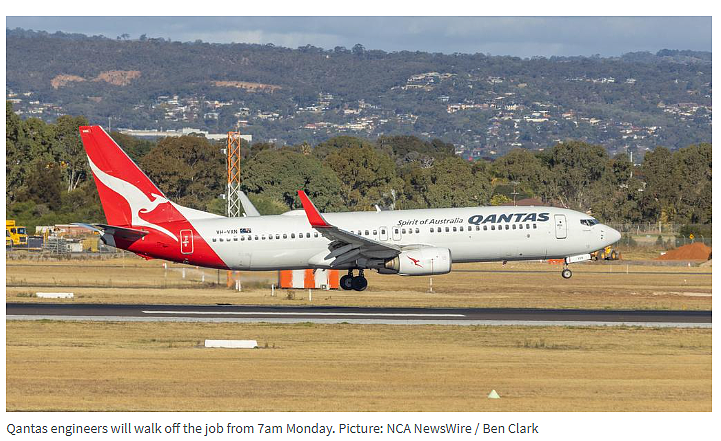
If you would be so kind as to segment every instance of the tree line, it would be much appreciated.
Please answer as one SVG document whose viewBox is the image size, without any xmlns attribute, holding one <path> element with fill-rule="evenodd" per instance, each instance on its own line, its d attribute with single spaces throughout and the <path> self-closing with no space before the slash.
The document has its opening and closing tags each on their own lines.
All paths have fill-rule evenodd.
<svg viewBox="0 0 721 441">
<path fill-rule="evenodd" d="M 454 155 L 454 145 L 438 140 L 423 140 L 413 136 L 381 136 L 374 140 L 339 135 L 315 145 L 303 144 L 280 147 L 269 143 L 242 144 L 241 185 L 262 214 L 277 214 L 301 207 L 296 191 L 304 188 L 321 211 L 373 210 L 375 205 L 395 209 L 434 208 L 508 204 L 515 198 L 536 198 L 546 203 L 589 213 L 603 222 L 701 224 L 711 224 L 711 144 L 696 144 L 674 151 L 661 146 L 646 153 L 641 165 L 633 165 L 623 153 L 611 158 L 602 146 L 569 140 L 540 151 L 517 149 L 493 161 L 468 161 Z M 6 103 L 6 216 L 28 226 L 74 222 L 101 222 L 105 221 L 77 128 L 88 123 L 85 117 L 62 116 L 53 124 L 34 118 L 21 120 Z M 224 142 L 212 142 L 201 136 L 187 136 L 148 141 L 113 132 L 112 136 L 169 198 L 182 205 L 225 215 L 225 202 L 221 197 L 226 188 Z"/>
</svg>

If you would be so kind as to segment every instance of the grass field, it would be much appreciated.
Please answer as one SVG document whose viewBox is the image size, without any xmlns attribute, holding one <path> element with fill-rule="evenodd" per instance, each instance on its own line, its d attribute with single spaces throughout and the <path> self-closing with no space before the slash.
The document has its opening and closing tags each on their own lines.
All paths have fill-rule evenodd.
<svg viewBox="0 0 721 441">
<path fill-rule="evenodd" d="M 711 411 L 711 329 L 477 327 L 449 326 L 267 324 L 107 323 L 38 321 L 8 321 L 7 327 L 7 410 L 63 410 L 272 411 Z M 207 349 L 200 346 L 205 338 L 258 339 L 260 350 Z M 493 388 L 503 397 L 499 400 L 489 400 L 486 396 Z"/>
<path fill-rule="evenodd" d="M 403 277 L 366 272 L 370 287 L 362 293 L 341 291 L 314 291 L 312 304 L 351 306 L 489 307 L 586 308 L 605 309 L 711 309 L 711 268 L 668 266 L 591 264 L 573 265 L 574 275 L 569 281 L 560 278 L 560 266 L 541 263 L 454 264 L 454 273 L 432 277 L 433 292 L 429 292 L 429 277 Z M 160 261 L 146 261 L 137 257 L 99 261 L 90 260 L 50 262 L 24 261 L 8 261 L 6 267 L 6 301 L 45 301 L 34 297 L 35 292 L 53 290 L 74 292 L 76 298 L 72 302 L 110 303 L 209 304 L 219 303 L 295 305 L 309 303 L 307 290 L 277 291 L 275 297 L 271 296 L 270 284 L 277 283 L 277 274 L 273 272 L 245 272 L 241 273 L 242 293 L 225 287 L 226 273 L 213 270 L 169 264 L 166 270 Z"/>
<path fill-rule="evenodd" d="M 177 323 L 129 322 L 68 322 L 42 321 L 6 321 L 6 410 L 24 410 L 309 411 L 711 411 L 711 329 L 604 328 L 360 325 Z M 314 290 L 312 305 L 369 306 L 486 307 L 672 309 L 711 310 L 711 268 L 636 265 L 600 264 L 575 265 L 573 279 L 561 279 L 560 266 L 536 263 L 455 265 L 452 274 L 433 277 L 433 292 L 429 292 L 429 278 L 368 275 L 370 286 L 364 293 Z M 138 259 L 126 259 L 40 262 L 27 260 L 7 260 L 6 301 L 49 302 L 208 304 L 219 303 L 293 305 L 310 304 L 306 290 L 277 290 L 273 298 L 268 285 L 277 281 L 277 273 L 242 273 L 243 292 L 225 288 L 225 273 Z M 257 339 L 262 348 L 253 350 L 205 349 L 203 339 Z M 75 300 L 45 300 L 34 297 L 36 291 L 72 291 Z M 499 401 L 485 398 L 493 388 L 503 397 Z"/>
</svg>

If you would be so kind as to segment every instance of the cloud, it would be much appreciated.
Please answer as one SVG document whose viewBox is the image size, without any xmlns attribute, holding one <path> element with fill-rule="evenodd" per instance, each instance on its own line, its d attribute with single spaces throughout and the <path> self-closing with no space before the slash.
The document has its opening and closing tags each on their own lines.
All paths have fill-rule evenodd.
<svg viewBox="0 0 721 441">
<path fill-rule="evenodd" d="M 350 47 L 359 43 L 370 49 L 440 52 L 486 53 L 527 57 L 538 55 L 594 55 L 612 56 L 634 51 L 646 50 L 654 52 L 663 48 L 674 49 L 711 50 L 711 17 L 6 17 L 6 26 L 40 30 L 84 33 L 90 35 L 101 34 L 111 38 L 127 32 L 134 39 L 143 34 L 180 41 L 235 42 L 269 44 L 294 48 L 309 44 L 329 49 L 338 46 Z"/>
</svg>

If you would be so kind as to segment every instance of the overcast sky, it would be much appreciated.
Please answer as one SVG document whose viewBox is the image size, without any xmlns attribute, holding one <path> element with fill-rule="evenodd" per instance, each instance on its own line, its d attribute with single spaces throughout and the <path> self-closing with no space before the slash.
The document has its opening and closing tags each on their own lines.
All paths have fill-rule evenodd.
<svg viewBox="0 0 721 441">
<path fill-rule="evenodd" d="M 100 35 L 113 38 L 126 33 L 135 39 L 142 35 L 166 38 L 176 41 L 189 41 L 259 43 L 295 48 L 309 44 L 327 49 L 342 46 L 349 48 L 360 42 L 366 49 L 401 50 L 451 53 L 484 53 L 519 56 L 589 55 L 615 56 L 634 51 L 657 51 L 661 49 L 685 49 L 711 51 L 712 17 L 237 17 L 233 18 L 221 17 L 6 17 L 6 27 Z"/>
</svg>

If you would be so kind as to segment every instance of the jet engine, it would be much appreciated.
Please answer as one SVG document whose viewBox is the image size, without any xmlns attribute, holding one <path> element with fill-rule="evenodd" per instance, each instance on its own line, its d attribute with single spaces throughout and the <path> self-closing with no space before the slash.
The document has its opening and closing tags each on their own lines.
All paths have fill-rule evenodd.
<svg viewBox="0 0 721 441">
<path fill-rule="evenodd" d="M 402 252 L 397 256 L 384 262 L 383 268 L 379 268 L 379 273 L 392 273 L 402 275 L 424 275 L 445 274 L 450 272 L 452 262 L 450 250 L 446 248 L 430 248 L 421 248 Z"/>
</svg>

